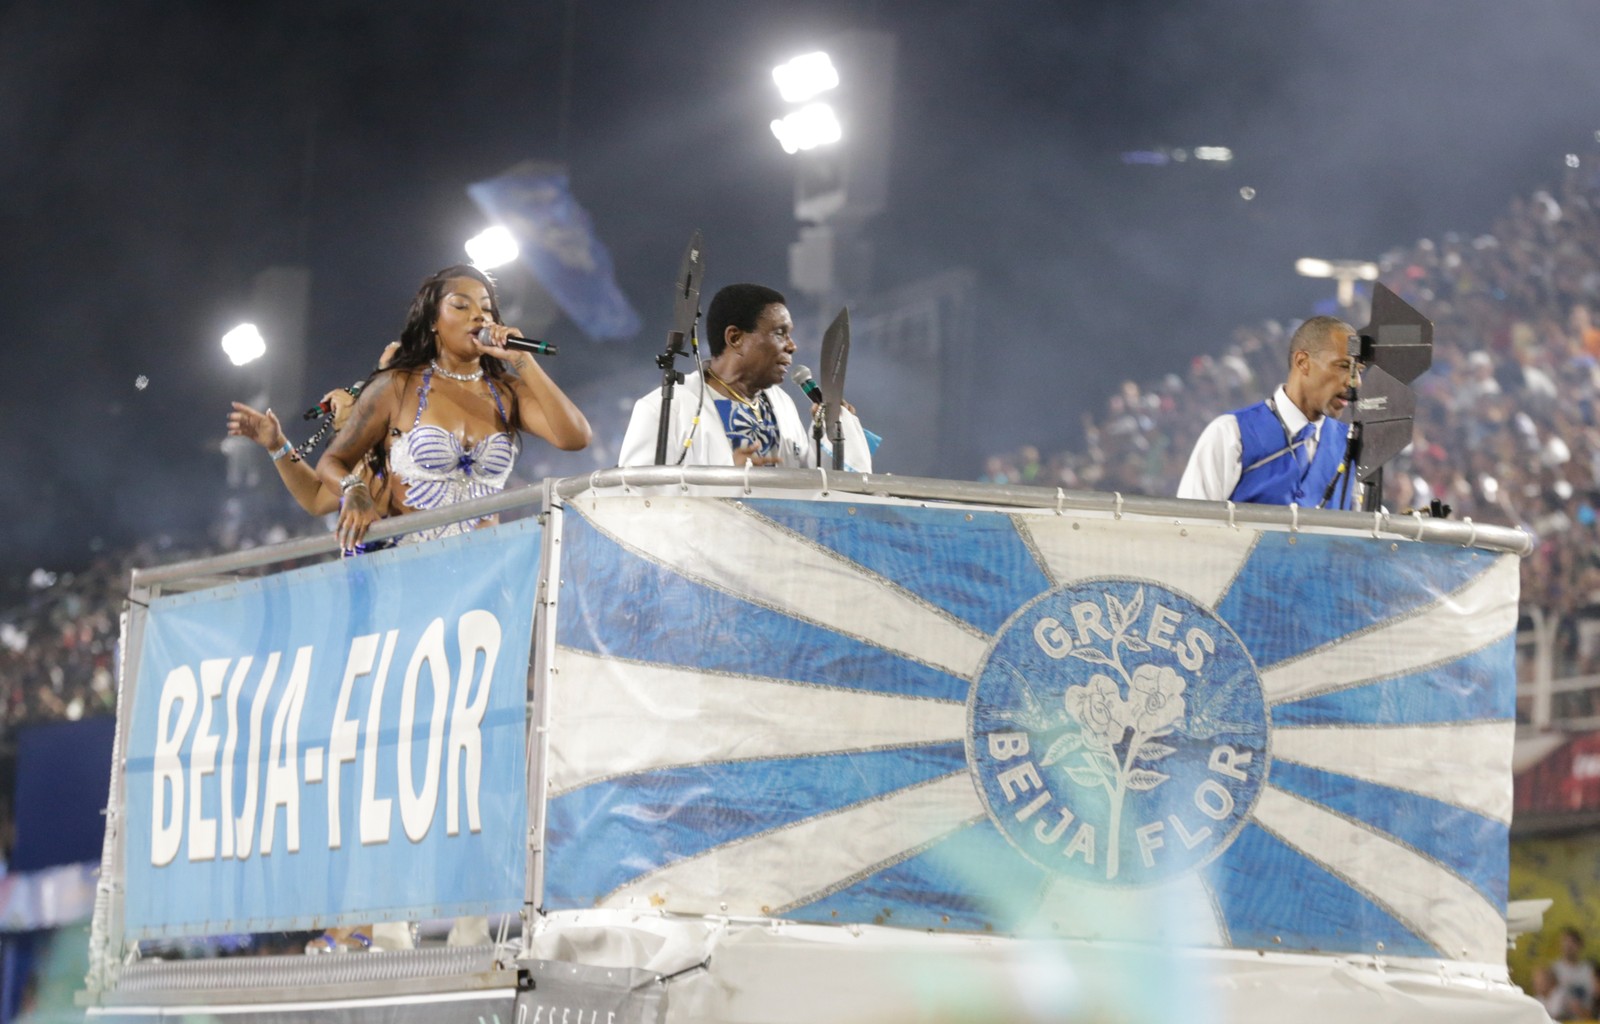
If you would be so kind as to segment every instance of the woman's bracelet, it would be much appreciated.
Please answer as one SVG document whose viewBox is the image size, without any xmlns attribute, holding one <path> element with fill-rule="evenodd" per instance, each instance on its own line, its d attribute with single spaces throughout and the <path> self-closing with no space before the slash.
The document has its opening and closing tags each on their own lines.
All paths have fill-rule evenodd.
<svg viewBox="0 0 1600 1024">
<path fill-rule="evenodd" d="M 294 451 L 293 447 L 286 438 L 283 445 L 279 448 L 271 452 L 272 461 L 277 462 L 289 455 Z"/>
<path fill-rule="evenodd" d="M 358 473 L 350 473 L 341 480 L 341 496 L 347 493 L 353 488 L 357 486 L 366 487 L 365 481 Z"/>
</svg>

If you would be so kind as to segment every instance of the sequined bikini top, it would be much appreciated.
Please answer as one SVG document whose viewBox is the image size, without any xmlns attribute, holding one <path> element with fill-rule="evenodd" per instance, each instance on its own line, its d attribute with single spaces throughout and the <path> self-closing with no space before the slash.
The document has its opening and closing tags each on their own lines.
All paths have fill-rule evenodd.
<svg viewBox="0 0 1600 1024">
<path fill-rule="evenodd" d="M 432 367 L 424 370 L 418 390 L 419 404 L 411 429 L 398 435 L 389 449 L 389 465 L 396 478 L 405 484 L 405 505 L 420 512 L 503 491 L 520 449 L 520 437 L 513 431 L 496 432 L 485 436 L 468 450 L 452 432 L 433 424 L 419 424 L 431 387 Z M 462 533 L 472 529 L 478 521 L 456 523 L 407 538 L 419 540 Z M 503 402 L 492 380 L 485 380 L 503 423 L 510 427 Z"/>
</svg>

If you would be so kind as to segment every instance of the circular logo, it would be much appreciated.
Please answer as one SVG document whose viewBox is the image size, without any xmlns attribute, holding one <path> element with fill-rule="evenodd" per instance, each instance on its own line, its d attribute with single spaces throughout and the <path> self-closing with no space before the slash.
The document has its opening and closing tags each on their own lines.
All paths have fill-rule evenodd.
<svg viewBox="0 0 1600 1024">
<path fill-rule="evenodd" d="M 1136 887 L 1172 879 L 1209 861 L 1232 842 L 1252 809 L 1267 776 L 1269 719 L 1255 665 L 1240 639 L 1209 608 L 1151 581 L 1116 578 L 1083 581 L 1039 595 L 1013 615 L 998 635 L 969 693 L 967 759 L 991 818 L 1021 853 L 1052 873 L 1101 884 Z"/>
</svg>

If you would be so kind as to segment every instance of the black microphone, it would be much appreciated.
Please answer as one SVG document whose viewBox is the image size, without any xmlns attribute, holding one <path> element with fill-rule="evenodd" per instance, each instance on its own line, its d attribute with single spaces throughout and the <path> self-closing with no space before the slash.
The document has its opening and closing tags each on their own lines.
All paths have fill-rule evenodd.
<svg viewBox="0 0 1600 1024">
<path fill-rule="evenodd" d="M 510 336 L 503 342 L 503 347 L 514 350 L 525 351 L 536 355 L 555 356 L 558 350 L 556 345 L 548 342 L 515 336 Z M 480 329 L 476 336 L 480 344 L 489 345 L 494 344 L 489 327 L 485 327 Z"/>
<path fill-rule="evenodd" d="M 821 388 L 815 381 L 811 370 L 803 365 L 794 365 L 790 375 L 790 380 L 798 386 L 814 404 L 821 405 L 824 400 Z"/>
<path fill-rule="evenodd" d="M 303 419 L 309 421 L 333 414 L 334 410 L 331 398 L 326 398 L 303 413 Z M 360 380 L 342 389 L 353 398 L 358 398 L 365 386 L 366 380 Z"/>
</svg>

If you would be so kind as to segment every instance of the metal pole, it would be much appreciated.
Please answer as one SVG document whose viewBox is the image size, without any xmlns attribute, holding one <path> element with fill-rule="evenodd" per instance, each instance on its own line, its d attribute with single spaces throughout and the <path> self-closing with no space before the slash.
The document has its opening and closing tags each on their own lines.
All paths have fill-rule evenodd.
<svg viewBox="0 0 1600 1024">
<path fill-rule="evenodd" d="M 547 480 L 541 563 L 534 618 L 531 682 L 532 700 L 527 747 L 526 807 L 527 819 L 527 853 L 522 940 L 525 955 L 538 917 L 542 915 L 546 800 L 546 772 L 551 689 L 556 673 L 553 662 L 561 580 L 560 546 L 565 512 L 552 482 Z"/>
<path fill-rule="evenodd" d="M 125 871 L 126 848 L 123 809 L 125 805 L 125 759 L 134 708 L 143 637 L 150 601 L 159 595 L 159 586 L 144 586 L 134 583 L 124 610 L 117 687 L 117 723 L 113 743 L 100 874 L 97 884 L 89 953 L 89 972 L 85 979 L 88 992 L 95 997 L 115 987 L 126 950 L 124 927 Z"/>
</svg>

